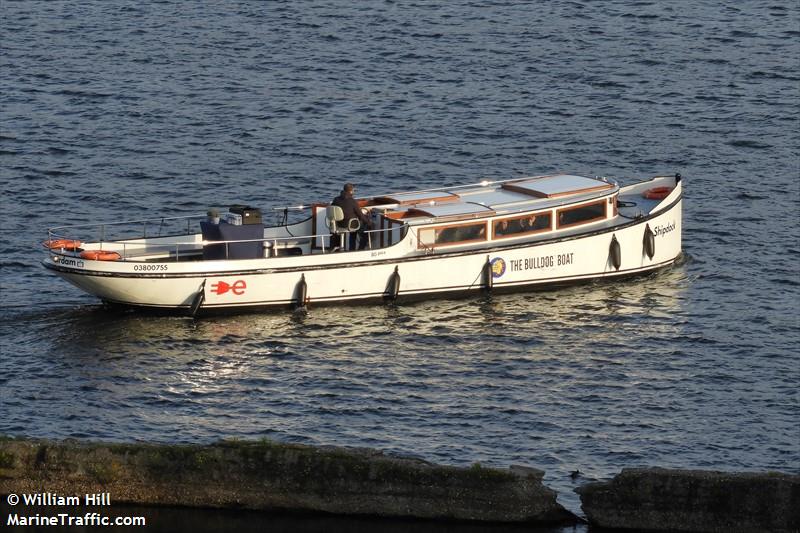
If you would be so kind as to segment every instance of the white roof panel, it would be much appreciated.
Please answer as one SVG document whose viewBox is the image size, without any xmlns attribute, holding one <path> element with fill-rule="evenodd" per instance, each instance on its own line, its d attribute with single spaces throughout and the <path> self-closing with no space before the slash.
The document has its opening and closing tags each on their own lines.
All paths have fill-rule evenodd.
<svg viewBox="0 0 800 533">
<path fill-rule="evenodd" d="M 481 215 L 488 215 L 493 214 L 493 210 L 486 206 L 470 202 L 459 202 L 457 203 L 448 203 L 429 206 L 415 206 L 415 210 L 429 215 L 435 217 L 448 217 L 474 214 Z"/>
<path fill-rule="evenodd" d="M 546 198 L 604 190 L 613 188 L 612 184 L 596 179 L 572 175 L 557 175 L 529 178 L 503 184 L 502 189 L 523 193 L 542 198 Z"/>
<path fill-rule="evenodd" d="M 376 198 L 388 202 L 397 203 L 401 205 L 412 205 L 427 202 L 438 202 L 455 201 L 459 199 L 459 195 L 448 191 L 414 191 L 410 192 L 393 193 Z"/>
<path fill-rule="evenodd" d="M 536 201 L 527 194 L 496 188 L 468 194 L 462 193 L 462 200 L 484 205 L 491 208 L 496 208 L 511 204 L 516 204 L 522 202 L 527 202 Z"/>
</svg>

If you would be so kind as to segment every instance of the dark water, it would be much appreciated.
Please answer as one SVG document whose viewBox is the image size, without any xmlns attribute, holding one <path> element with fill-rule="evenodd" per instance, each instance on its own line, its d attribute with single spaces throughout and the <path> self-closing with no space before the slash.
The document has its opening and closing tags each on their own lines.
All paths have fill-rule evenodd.
<svg viewBox="0 0 800 533">
<path fill-rule="evenodd" d="M 583 1 L 462 3 L 348 2 L 2 2 L 0 77 L 3 237 L 0 385 L 0 432 L 38 437 L 202 442 L 231 437 L 374 447 L 448 464 L 529 465 L 544 469 L 565 506 L 579 508 L 570 471 L 602 479 L 626 467 L 649 465 L 711 469 L 800 471 L 800 330 L 798 302 L 800 279 L 800 13 L 796 2 L 653 2 L 626 0 L 602 4 Z M 312 308 L 307 315 L 247 315 L 198 321 L 115 313 L 40 268 L 38 248 L 49 225 L 203 213 L 207 207 L 243 202 L 262 207 L 331 199 L 346 179 L 358 183 L 360 195 L 560 171 L 628 180 L 679 171 L 685 178 L 684 263 L 661 275 L 622 284 L 598 284 L 551 292 L 438 301 L 395 307 Z"/>
</svg>

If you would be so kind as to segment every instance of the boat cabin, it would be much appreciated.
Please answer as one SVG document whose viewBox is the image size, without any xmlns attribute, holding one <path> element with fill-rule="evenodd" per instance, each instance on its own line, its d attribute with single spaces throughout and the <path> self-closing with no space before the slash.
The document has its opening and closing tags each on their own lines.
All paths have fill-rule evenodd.
<svg viewBox="0 0 800 533">
<path fill-rule="evenodd" d="M 370 219 L 371 229 L 342 229 L 331 219 L 329 203 L 311 204 L 311 217 L 297 224 L 268 227 L 255 227 L 203 226 L 204 259 L 231 258 L 235 259 L 292 255 L 326 254 L 333 252 L 350 251 L 348 234 L 357 231 L 365 232 L 369 250 L 384 249 L 405 240 L 409 248 L 397 252 L 403 255 L 433 252 L 438 249 L 472 248 L 484 246 L 491 241 L 509 242 L 546 238 L 548 233 L 558 231 L 583 231 L 585 225 L 607 221 L 617 215 L 616 199 L 619 189 L 617 185 L 599 179 L 563 174 L 558 174 L 440 189 L 392 193 L 356 199 L 362 210 Z M 340 234 L 340 246 L 334 246 L 333 231 Z M 227 246 L 209 244 L 209 241 L 228 241 Z M 221 232 L 223 238 L 213 236 L 213 232 Z M 246 243 L 232 242 L 245 239 Z"/>
<path fill-rule="evenodd" d="M 618 186 L 601 180 L 571 175 L 553 175 L 525 178 L 497 183 L 487 183 L 455 189 L 391 194 L 363 200 L 363 206 L 370 211 L 375 228 L 385 229 L 399 223 L 415 229 L 418 249 L 432 250 L 441 247 L 475 245 L 488 241 L 523 238 L 554 231 L 572 229 L 592 223 L 604 221 L 617 215 L 616 198 Z"/>
</svg>

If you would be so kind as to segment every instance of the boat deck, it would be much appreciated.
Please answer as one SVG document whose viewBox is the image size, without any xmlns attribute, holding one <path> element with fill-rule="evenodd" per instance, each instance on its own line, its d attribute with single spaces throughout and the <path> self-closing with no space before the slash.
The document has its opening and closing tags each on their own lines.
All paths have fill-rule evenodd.
<svg viewBox="0 0 800 533">
<path fill-rule="evenodd" d="M 438 251 L 463 250 L 519 242 L 535 242 L 585 233 L 589 228 L 605 229 L 648 215 L 661 201 L 643 198 L 641 186 L 633 185 L 622 189 L 615 183 L 601 179 L 559 174 L 424 191 L 392 193 L 356 199 L 371 219 L 372 229 L 365 231 L 369 237 L 368 250 L 388 249 L 401 241 L 412 227 L 417 239 L 413 247 L 402 250 L 402 256 L 434 253 Z M 310 217 L 298 223 L 277 226 L 213 224 L 199 217 L 178 217 L 174 219 L 160 219 L 157 236 L 147 236 L 149 228 L 152 235 L 154 221 L 143 221 L 141 236 L 133 238 L 117 238 L 113 229 L 119 224 L 99 225 L 101 238 L 86 240 L 83 249 L 117 251 L 120 260 L 147 263 L 232 259 L 272 258 L 299 255 L 318 255 L 353 252 L 346 247 L 332 248 L 325 204 L 314 204 L 308 208 Z M 583 207 L 596 209 L 597 213 L 576 221 L 571 212 L 579 212 Z M 162 236 L 172 222 L 186 230 Z M 49 242 L 63 238 L 75 239 L 74 235 L 64 236 L 51 230 Z M 345 232 L 342 242 L 350 240 Z M 198 224 L 204 230 L 196 234 Z"/>
</svg>

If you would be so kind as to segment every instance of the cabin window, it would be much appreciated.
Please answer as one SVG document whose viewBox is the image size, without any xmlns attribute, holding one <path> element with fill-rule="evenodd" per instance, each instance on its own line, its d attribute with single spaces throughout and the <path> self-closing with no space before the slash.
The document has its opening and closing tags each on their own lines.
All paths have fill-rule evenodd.
<svg viewBox="0 0 800 533">
<path fill-rule="evenodd" d="M 559 229 L 565 227 L 586 223 L 606 218 L 606 200 L 601 200 L 603 201 L 582 205 L 578 207 L 569 208 L 558 210 L 557 220 Z"/>
<path fill-rule="evenodd" d="M 551 230 L 551 215 L 549 211 L 542 213 L 537 213 L 514 218 L 509 218 L 498 220 L 493 223 L 493 234 L 494 238 L 499 238 L 508 237 Z"/>
<path fill-rule="evenodd" d="M 430 247 L 444 245 L 451 245 L 482 241 L 486 240 L 486 224 L 482 222 L 481 223 L 450 226 L 443 226 L 431 228 L 423 228 L 418 231 L 419 241 L 419 247 Z"/>
</svg>

